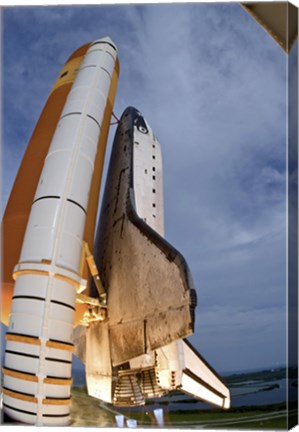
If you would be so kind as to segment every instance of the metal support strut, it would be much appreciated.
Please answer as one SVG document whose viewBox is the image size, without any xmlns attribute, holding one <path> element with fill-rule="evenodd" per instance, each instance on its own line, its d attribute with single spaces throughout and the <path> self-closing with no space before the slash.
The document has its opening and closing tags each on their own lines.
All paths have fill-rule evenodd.
<svg viewBox="0 0 299 432">
<path fill-rule="evenodd" d="M 96 264 L 87 242 L 83 242 L 82 258 L 86 261 L 91 275 L 94 281 L 99 297 L 99 299 L 86 295 L 81 292 L 77 293 L 77 302 L 84 303 L 88 305 L 88 309 L 85 313 L 83 318 L 80 324 L 88 326 L 90 322 L 97 321 L 104 321 L 107 316 L 107 295 L 105 290 L 102 284 Z"/>
</svg>

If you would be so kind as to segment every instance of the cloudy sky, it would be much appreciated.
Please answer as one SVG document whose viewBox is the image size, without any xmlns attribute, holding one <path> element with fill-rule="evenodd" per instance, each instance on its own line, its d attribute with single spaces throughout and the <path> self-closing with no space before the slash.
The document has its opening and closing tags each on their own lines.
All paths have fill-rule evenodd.
<svg viewBox="0 0 299 432">
<path fill-rule="evenodd" d="M 198 294 L 196 331 L 191 340 L 211 364 L 220 372 L 281 365 L 285 364 L 286 245 L 286 54 L 237 3 L 199 3 L 194 4 L 40 7 L 5 8 L 2 14 L 3 30 L 3 180 L 2 203 L 4 207 L 25 148 L 52 86 L 68 56 L 79 46 L 108 34 L 118 46 L 121 71 L 114 111 L 119 117 L 126 106 L 132 105 L 142 111 L 161 143 L 163 153 L 166 237 L 186 258 L 192 271 Z M 112 127 L 109 140 L 110 146 L 114 131 Z"/>
</svg>

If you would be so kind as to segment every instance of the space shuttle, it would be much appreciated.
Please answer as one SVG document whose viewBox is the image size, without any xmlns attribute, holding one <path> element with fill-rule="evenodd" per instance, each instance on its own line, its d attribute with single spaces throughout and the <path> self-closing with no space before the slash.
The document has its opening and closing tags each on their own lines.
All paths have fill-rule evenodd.
<svg viewBox="0 0 299 432">
<path fill-rule="evenodd" d="M 81 47 L 69 58 L 56 81 L 27 148 L 12 190 L 3 219 L 3 297 L 2 321 L 7 324 L 5 360 L 3 367 L 3 410 L 13 420 L 36 425 L 66 425 L 70 423 L 72 354 L 76 354 L 85 365 L 88 394 L 115 406 L 143 406 L 149 398 L 158 398 L 178 389 L 202 400 L 225 409 L 230 408 L 230 392 L 220 377 L 186 339 L 194 332 L 196 293 L 189 268 L 184 258 L 164 237 L 163 184 L 162 158 L 160 145 L 147 121 L 137 109 L 129 106 L 118 120 L 98 223 L 96 223 L 101 181 L 107 138 L 111 121 L 119 71 L 117 48 L 111 38 L 103 38 Z"/>
<path fill-rule="evenodd" d="M 160 145 L 147 122 L 138 110 L 129 106 L 124 112 L 118 125 L 113 145 L 94 249 L 95 260 L 107 298 L 107 311 L 101 312 L 100 308 L 91 308 L 84 316 L 88 326 L 74 329 L 78 355 L 85 364 L 88 390 L 89 394 L 116 406 L 133 406 L 145 404 L 145 399 L 160 397 L 172 390 L 178 389 L 223 408 L 230 408 L 229 391 L 217 375 L 185 338 L 193 333 L 196 302 L 196 293 L 188 266 L 182 255 L 164 239 L 163 184 L 162 158 Z M 93 284 L 91 295 L 96 296 L 96 290 Z"/>
</svg>

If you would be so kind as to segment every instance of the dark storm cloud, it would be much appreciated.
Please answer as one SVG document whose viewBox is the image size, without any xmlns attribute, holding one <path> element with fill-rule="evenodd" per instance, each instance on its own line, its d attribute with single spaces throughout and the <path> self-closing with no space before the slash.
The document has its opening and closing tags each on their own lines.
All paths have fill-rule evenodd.
<svg viewBox="0 0 299 432">
<path fill-rule="evenodd" d="M 229 370 L 285 363 L 285 248 L 286 198 L 285 194 L 286 110 L 286 55 L 238 4 L 199 4 L 140 5 L 129 6 L 8 8 L 4 10 L 4 178 L 4 203 L 7 199 L 19 163 L 35 123 L 61 67 L 71 52 L 84 43 L 108 35 L 118 44 L 121 70 L 115 112 L 119 115 L 126 106 L 132 105 L 141 110 L 151 125 L 161 144 L 164 158 L 164 180 L 166 236 L 187 258 L 197 287 L 199 300 L 196 333 L 192 338 L 196 345 L 219 370 Z"/>
</svg>

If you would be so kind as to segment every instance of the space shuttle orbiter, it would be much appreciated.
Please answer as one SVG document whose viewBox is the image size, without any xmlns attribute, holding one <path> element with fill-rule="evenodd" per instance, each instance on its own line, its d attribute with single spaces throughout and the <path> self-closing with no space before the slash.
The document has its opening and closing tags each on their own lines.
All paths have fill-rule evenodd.
<svg viewBox="0 0 299 432">
<path fill-rule="evenodd" d="M 229 391 L 215 372 L 184 338 L 193 333 L 196 295 L 188 265 L 182 255 L 164 239 L 163 185 L 161 152 L 160 145 L 142 114 L 134 108 L 127 108 L 121 117 L 115 136 L 95 243 L 95 258 L 102 282 L 107 294 L 107 313 L 103 315 L 96 307 L 85 314 L 87 328 L 79 327 L 75 330 L 77 353 L 86 365 L 86 375 L 89 394 L 114 405 L 123 406 L 143 405 L 147 398 L 159 397 L 172 390 L 179 389 L 201 399 L 224 408 L 230 408 Z"/>
<path fill-rule="evenodd" d="M 196 295 L 189 269 L 183 257 L 164 239 L 162 166 L 160 145 L 140 112 L 133 108 L 126 109 L 117 127 L 95 241 L 94 230 L 105 149 L 118 77 L 117 47 L 108 37 L 80 47 L 69 59 L 56 82 L 24 156 L 3 220 L 4 254 L 4 300 L 12 297 L 3 370 L 3 406 L 6 413 L 15 420 L 37 425 L 64 425 L 70 422 L 72 354 L 74 350 L 85 363 L 89 394 L 112 404 L 126 406 L 144 404 L 147 398 L 158 397 L 177 388 L 223 408 L 230 406 L 229 391 L 218 376 L 184 338 L 193 333 Z M 81 324 L 73 331 L 76 320 L 75 312 L 81 317 Z M 12 272 L 15 281 L 14 294 L 10 294 Z M 94 278 L 90 287 L 87 269 Z"/>
</svg>

